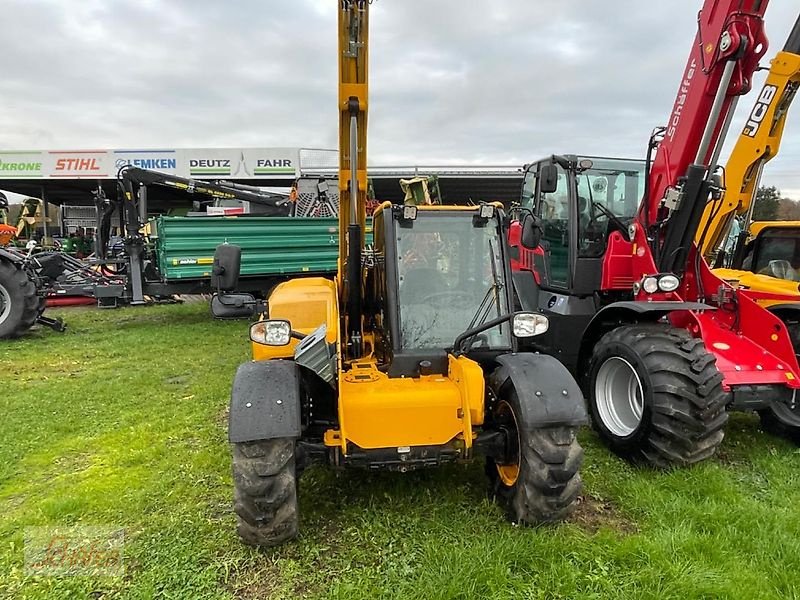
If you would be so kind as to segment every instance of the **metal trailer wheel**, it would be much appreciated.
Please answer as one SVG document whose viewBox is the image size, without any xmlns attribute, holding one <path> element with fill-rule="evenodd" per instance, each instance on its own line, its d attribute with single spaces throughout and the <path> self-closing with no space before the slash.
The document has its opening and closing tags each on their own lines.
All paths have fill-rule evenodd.
<svg viewBox="0 0 800 600">
<path fill-rule="evenodd" d="M 686 330 L 655 323 L 622 326 L 607 332 L 596 344 L 589 364 L 587 388 L 590 413 L 596 430 L 611 449 L 624 457 L 656 467 L 668 468 L 694 464 L 710 457 L 715 453 L 724 436 L 723 429 L 728 417 L 725 408 L 727 397 L 722 388 L 722 376 L 716 367 L 714 355 L 706 350 L 702 340 L 692 337 Z"/>
</svg>

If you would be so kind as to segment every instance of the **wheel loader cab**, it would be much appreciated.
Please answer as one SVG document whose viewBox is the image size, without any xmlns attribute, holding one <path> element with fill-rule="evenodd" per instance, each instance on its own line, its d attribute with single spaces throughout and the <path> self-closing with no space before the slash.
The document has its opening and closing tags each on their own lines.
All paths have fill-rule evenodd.
<svg viewBox="0 0 800 600">
<path fill-rule="evenodd" d="M 452 351 L 456 338 L 467 329 L 481 325 L 489 320 L 509 313 L 509 289 L 507 285 L 506 255 L 500 222 L 500 211 L 492 207 L 490 218 L 481 218 L 475 208 L 466 210 L 418 207 L 413 219 L 404 218 L 402 207 L 384 206 L 374 216 L 375 248 L 375 276 L 368 279 L 367 300 L 386 321 L 376 338 L 376 358 L 385 368 L 390 377 L 414 377 L 421 372 L 445 374 L 448 368 L 447 352 Z M 467 354 L 475 352 L 486 354 L 510 352 L 515 346 L 509 321 L 481 332 L 467 342 Z"/>
</svg>

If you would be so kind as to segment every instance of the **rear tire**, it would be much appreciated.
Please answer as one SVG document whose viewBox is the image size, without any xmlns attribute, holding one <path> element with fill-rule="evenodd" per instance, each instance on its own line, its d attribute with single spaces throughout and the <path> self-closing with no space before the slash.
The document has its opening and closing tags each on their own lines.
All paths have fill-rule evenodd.
<svg viewBox="0 0 800 600">
<path fill-rule="evenodd" d="M 290 438 L 273 439 L 232 444 L 234 491 L 234 509 L 237 519 L 237 533 L 244 543 L 255 546 L 275 546 L 295 538 L 298 532 L 297 478 L 295 468 L 295 441 Z"/>
<path fill-rule="evenodd" d="M 0 339 L 16 338 L 22 335 L 32 327 L 38 317 L 39 299 L 37 295 L 36 284 L 29 277 L 26 271 L 6 260 L 0 259 Z"/>
<path fill-rule="evenodd" d="M 762 429 L 769 433 L 784 437 L 800 444 L 800 393 L 794 397 L 797 404 L 794 409 L 782 403 L 774 403 L 772 407 L 758 411 Z M 800 360 L 800 321 L 795 313 L 790 314 L 776 314 L 782 320 L 787 329 L 796 355 Z"/>
<path fill-rule="evenodd" d="M 487 459 L 487 472 L 490 482 L 490 495 L 500 501 L 510 521 L 522 524 L 539 524 L 562 520 L 572 511 L 582 487 L 579 471 L 583 458 L 583 450 L 576 439 L 576 427 L 517 427 L 521 413 L 518 395 L 509 382 L 497 391 L 493 417 L 495 425 L 506 430 L 513 449 L 507 460 Z"/>
<path fill-rule="evenodd" d="M 694 464 L 713 456 L 722 441 L 728 416 L 725 410 L 727 398 L 722 388 L 722 377 L 715 365 L 715 357 L 706 350 L 701 339 L 694 338 L 685 330 L 660 324 L 621 326 L 604 335 L 596 345 L 589 367 L 588 396 L 592 420 L 601 437 L 617 453 L 632 460 L 663 469 Z"/>
</svg>

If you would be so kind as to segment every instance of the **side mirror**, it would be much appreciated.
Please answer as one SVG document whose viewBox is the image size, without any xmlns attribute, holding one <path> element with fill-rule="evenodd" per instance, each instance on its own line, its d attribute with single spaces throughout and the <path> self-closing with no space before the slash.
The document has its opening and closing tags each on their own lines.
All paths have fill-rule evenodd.
<svg viewBox="0 0 800 600">
<path fill-rule="evenodd" d="M 213 289 L 225 292 L 235 290 L 237 287 L 241 264 L 241 247 L 229 244 L 222 244 L 216 247 L 214 257 L 211 278 L 211 285 Z"/>
<path fill-rule="evenodd" d="M 558 170 L 555 164 L 546 164 L 541 166 L 539 170 L 540 188 L 541 193 L 552 193 L 558 190 Z"/>
<path fill-rule="evenodd" d="M 215 318 L 224 319 L 252 318 L 258 313 L 259 304 L 251 294 L 243 293 L 235 294 L 213 294 L 211 302 L 211 310 L 212 314 Z"/>
<path fill-rule="evenodd" d="M 532 215 L 528 214 L 524 218 L 521 225 L 522 227 L 520 243 L 527 249 L 532 250 L 538 248 L 540 244 L 542 235 L 542 229 L 538 219 Z"/>
</svg>

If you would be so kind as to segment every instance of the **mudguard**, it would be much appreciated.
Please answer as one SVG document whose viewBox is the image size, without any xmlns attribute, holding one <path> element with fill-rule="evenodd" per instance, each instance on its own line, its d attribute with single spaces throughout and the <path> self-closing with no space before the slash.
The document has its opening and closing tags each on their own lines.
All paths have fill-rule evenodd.
<svg viewBox="0 0 800 600">
<path fill-rule="evenodd" d="M 279 438 L 298 438 L 301 432 L 301 400 L 299 367 L 293 362 L 284 360 L 271 360 L 267 361 L 253 361 L 242 364 L 238 369 L 234 380 L 230 402 L 229 425 L 229 441 L 234 443 Z"/>
<path fill-rule="evenodd" d="M 23 258 L 19 255 L 11 252 L 0 247 L 0 258 L 7 260 L 13 264 L 20 265 L 24 264 Z"/>
<path fill-rule="evenodd" d="M 532 353 L 514 353 L 502 355 L 496 359 L 501 366 L 492 374 L 494 389 L 501 389 L 510 382 L 516 391 L 520 400 L 522 422 L 517 426 L 528 430 L 545 426 L 579 426 L 588 422 L 584 399 L 579 386 L 565 366 L 552 356 Z"/>
</svg>

